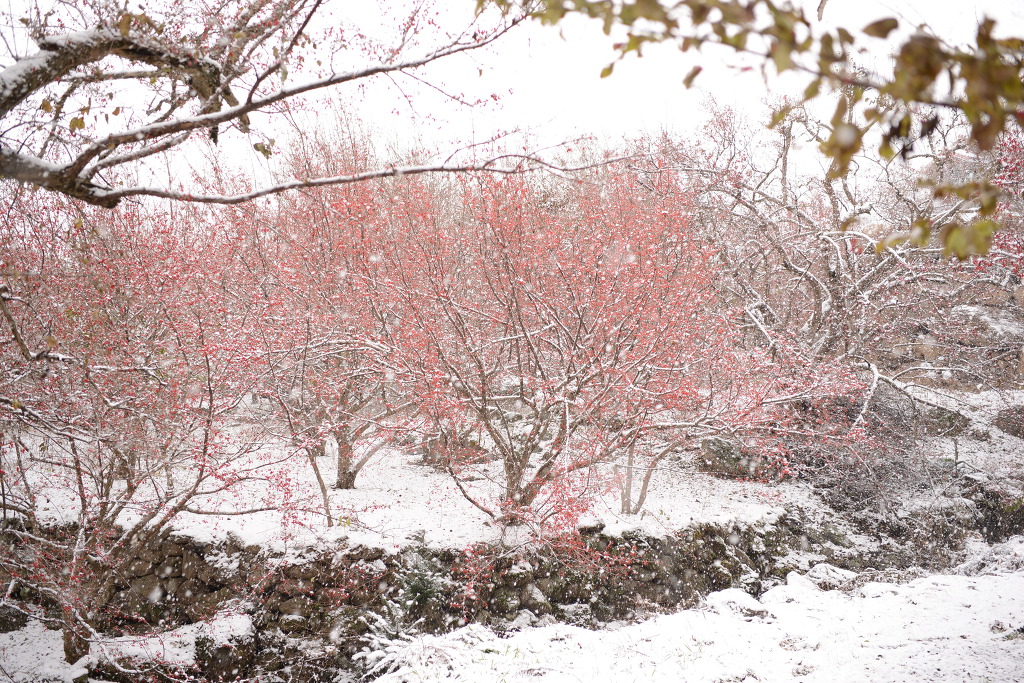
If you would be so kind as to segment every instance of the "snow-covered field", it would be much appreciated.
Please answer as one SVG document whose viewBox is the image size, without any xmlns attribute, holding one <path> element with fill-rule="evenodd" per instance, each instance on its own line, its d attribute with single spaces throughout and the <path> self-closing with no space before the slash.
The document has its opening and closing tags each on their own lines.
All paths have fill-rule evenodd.
<svg viewBox="0 0 1024 683">
<path fill-rule="evenodd" d="M 480 626 L 469 626 L 444 636 L 422 636 L 390 646 L 376 657 L 381 667 L 393 669 L 378 681 L 551 681 L 568 682 L 855 681 L 977 681 L 1008 682 L 1024 680 L 1024 571 L 979 576 L 932 575 L 902 585 L 871 582 L 850 591 L 822 590 L 802 575 L 791 574 L 787 584 L 770 590 L 758 600 L 735 588 L 709 595 L 705 607 L 606 630 L 592 631 L 561 624 L 526 629 L 505 639 Z M 1018 559 L 1024 546 L 1018 539 Z"/>
<path fill-rule="evenodd" d="M 952 574 L 927 576 L 904 583 L 881 583 L 820 563 L 805 576 L 791 572 L 786 584 L 767 591 L 759 600 L 735 588 L 708 595 L 703 607 L 595 632 L 559 623 L 524 629 L 506 638 L 474 624 L 443 636 L 425 635 L 391 643 L 366 658 L 386 674 L 378 680 L 391 683 L 419 681 L 550 681 L 555 682 L 710 681 L 970 681 L 1011 682 L 1024 680 L 1024 536 L 996 546 L 977 545 L 971 558 Z"/>
<path fill-rule="evenodd" d="M 978 543 L 970 559 L 950 574 L 924 576 L 905 583 L 877 582 L 821 563 L 805 575 L 790 573 L 786 584 L 770 589 L 758 600 L 735 588 L 710 594 L 702 607 L 633 624 L 613 624 L 596 631 L 555 623 L 527 626 L 504 636 L 474 624 L 442 636 L 420 635 L 383 642 L 364 659 L 388 683 L 423 681 L 509 682 L 514 681 L 604 682 L 845 681 L 983 681 L 1009 683 L 1024 680 L 1024 536 L 990 548 Z M 49 631 L 36 621 L 20 631 L 0 635 L 0 674 L 13 682 L 70 681 L 85 671 L 62 662 L 60 631 Z M 251 621 L 240 615 L 223 615 L 208 625 L 184 627 L 158 638 L 113 640 L 104 647 L 107 652 L 144 654 L 163 661 L 188 664 L 194 656 L 197 635 L 218 638 L 230 632 L 251 629 Z M 353 680 L 348 673 L 338 673 L 338 682 Z"/>
<path fill-rule="evenodd" d="M 824 556 L 796 552 L 788 566 L 801 569 L 757 599 L 735 588 L 709 595 L 700 607 L 631 624 L 613 623 L 592 631 L 524 613 L 503 633 L 472 624 L 445 635 L 414 634 L 382 641 L 362 655 L 362 664 L 382 681 L 557 681 L 594 683 L 628 681 L 957 681 L 1024 682 L 1024 536 L 992 547 L 975 538 L 960 566 L 941 574 L 868 572 L 858 575 L 823 564 Z M 407 454 L 391 452 L 375 460 L 361 473 L 355 490 L 331 491 L 331 504 L 339 523 L 327 529 L 314 497 L 285 517 L 275 512 L 229 517 L 183 515 L 176 525 L 179 531 L 209 541 L 227 537 L 283 552 L 340 540 L 397 551 L 413 542 L 435 547 L 464 547 L 477 542 L 516 542 L 461 496 L 446 475 L 410 461 Z M 644 514 L 632 516 L 618 514 L 614 490 L 600 496 L 585 522 L 601 522 L 610 534 L 637 528 L 650 535 L 667 534 L 695 523 L 772 524 L 781 514 L 796 511 L 809 523 L 825 522 L 838 527 L 855 545 L 851 552 L 872 548 L 873 539 L 858 535 L 818 499 L 810 488 L 798 483 L 775 484 L 716 479 L 684 459 L 670 462 L 655 480 Z M 992 416 L 1000 407 L 993 395 L 979 394 L 973 404 L 955 406 L 972 419 L 971 431 L 958 439 L 925 439 L 922 456 L 957 460 L 969 472 L 1019 480 L 1023 443 L 991 426 Z M 24 629 L 0 635 L 0 680 L 70 682 L 86 672 L 64 662 L 60 632 L 33 620 Z M 90 657 L 134 655 L 150 660 L 186 665 L 195 661 L 196 639 L 202 637 L 216 641 L 252 630 L 252 619 L 241 613 L 221 613 L 216 619 L 141 639 L 116 639 L 94 644 Z M 296 458 L 291 475 L 297 489 L 314 488 L 308 466 Z M 928 398 L 941 406 L 948 399 L 935 391 Z M 350 672 L 338 672 L 337 683 L 354 680 Z M 323 476 L 333 478 L 328 458 Z"/>
</svg>

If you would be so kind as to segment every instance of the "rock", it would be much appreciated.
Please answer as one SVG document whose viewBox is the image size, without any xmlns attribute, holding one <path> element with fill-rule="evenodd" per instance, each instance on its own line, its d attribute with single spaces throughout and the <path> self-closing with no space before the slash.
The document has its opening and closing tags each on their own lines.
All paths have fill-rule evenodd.
<svg viewBox="0 0 1024 683">
<path fill-rule="evenodd" d="M 940 343 L 932 334 L 923 334 L 918 337 L 916 342 L 910 348 L 910 353 L 915 358 L 930 363 L 936 362 L 943 358 L 946 351 L 946 347 Z"/>
<path fill-rule="evenodd" d="M 257 654 L 259 650 L 253 633 L 242 636 L 234 634 L 225 642 L 216 642 L 208 636 L 196 638 L 196 664 L 202 673 L 204 680 L 217 681 L 233 681 L 251 678 L 252 669 L 257 664 Z"/>
<path fill-rule="evenodd" d="M 165 540 L 160 546 L 160 559 L 176 556 L 182 556 L 184 552 L 184 548 L 179 544 L 172 540 Z"/>
<path fill-rule="evenodd" d="M 832 590 L 837 589 L 853 580 L 857 577 L 857 573 L 839 568 L 827 563 L 819 563 L 810 569 L 805 576 L 816 585 L 823 590 Z"/>
<path fill-rule="evenodd" d="M 786 577 L 786 583 L 787 587 L 792 587 L 803 590 L 808 590 L 816 592 L 820 590 L 816 584 L 805 576 L 795 571 L 790 571 Z"/>
<path fill-rule="evenodd" d="M 0 633 L 8 633 L 19 630 L 27 625 L 28 621 L 28 616 L 25 612 L 10 605 L 0 605 Z"/>
<path fill-rule="evenodd" d="M 786 585 L 777 586 L 763 593 L 760 598 L 760 602 L 765 605 L 789 603 L 808 592 L 819 593 L 820 589 L 811 581 L 797 572 L 792 571 L 787 574 Z"/>
<path fill-rule="evenodd" d="M 744 453 L 739 445 L 722 438 L 712 437 L 701 441 L 700 451 L 697 457 L 697 465 L 699 469 L 714 474 L 737 478 L 750 477 L 757 472 L 761 464 L 761 459 L 755 456 Z"/>
<path fill-rule="evenodd" d="M 223 578 L 217 567 L 204 562 L 199 569 L 199 575 L 198 579 L 202 582 L 209 585 L 218 585 L 223 583 Z"/>
<path fill-rule="evenodd" d="M 255 553 L 259 553 L 259 547 L 247 545 L 246 541 L 234 531 L 228 531 L 223 547 L 224 552 L 228 554 L 246 553 L 248 548 L 254 548 Z"/>
<path fill-rule="evenodd" d="M 292 565 L 285 568 L 283 573 L 287 577 L 294 580 L 302 582 L 310 582 L 316 579 L 322 575 L 322 568 L 317 562 L 311 562 L 304 564 Z"/>
<path fill-rule="evenodd" d="M 992 424 L 1005 433 L 1018 438 L 1024 438 L 1024 406 L 1013 406 L 999 411 Z"/>
<path fill-rule="evenodd" d="M 762 618 L 770 616 L 770 611 L 756 599 L 742 590 L 735 588 L 731 588 L 709 594 L 706 599 L 706 605 L 720 614 L 732 612 L 748 617 L 755 617 Z"/>
<path fill-rule="evenodd" d="M 164 555 L 161 550 L 161 543 L 159 538 L 151 539 L 148 544 L 143 546 L 137 551 L 136 555 L 139 560 L 155 565 L 162 561 Z"/>
<path fill-rule="evenodd" d="M 956 305 L 951 311 L 951 318 L 956 324 L 957 342 L 963 345 L 974 347 L 989 347 L 1005 344 L 1018 345 L 1024 333 L 1024 321 L 1020 315 L 1011 308 L 1004 308 L 1000 306 L 972 305 Z"/>
<path fill-rule="evenodd" d="M 315 603 L 308 598 L 303 596 L 297 596 L 283 602 L 278 607 L 278 611 L 284 616 L 299 616 L 307 619 L 311 617 L 315 610 Z"/>
<path fill-rule="evenodd" d="M 153 575 L 148 575 L 134 579 L 130 583 L 131 590 L 140 598 L 151 603 L 157 603 L 164 599 L 165 592 L 157 576 Z"/>
<path fill-rule="evenodd" d="M 989 543 L 997 543 L 1024 532 L 1024 493 L 1020 489 L 1004 486 L 981 486 L 972 494 L 971 499 L 977 507 L 979 515 L 978 523 L 982 534 Z"/>
<path fill-rule="evenodd" d="M 137 578 L 145 576 L 151 573 L 154 566 L 154 563 L 141 559 L 136 559 L 127 565 L 125 569 L 125 573 L 128 577 Z"/>
<path fill-rule="evenodd" d="M 184 605 L 197 599 L 208 592 L 205 586 L 195 579 L 179 579 L 171 579 L 176 582 L 176 587 L 173 594 L 175 598 L 180 604 Z M 168 590 L 170 590 L 170 580 L 168 583 Z"/>
<path fill-rule="evenodd" d="M 507 587 L 501 587 L 492 594 L 489 604 L 492 611 L 500 615 L 509 615 L 518 611 L 520 607 L 521 603 L 519 592 L 513 588 Z"/>
<path fill-rule="evenodd" d="M 316 585 L 311 579 L 299 579 L 297 580 L 283 582 L 277 587 L 281 592 L 289 596 L 309 595 L 314 589 Z"/>
<path fill-rule="evenodd" d="M 186 580 L 186 579 L 179 577 L 175 577 L 163 581 L 163 585 L 169 597 L 168 599 L 176 595 L 179 588 Z"/>
<path fill-rule="evenodd" d="M 533 582 L 534 576 L 534 567 L 527 561 L 521 560 L 508 568 L 501 576 L 501 582 L 506 585 L 518 588 L 522 588 Z"/>
<path fill-rule="evenodd" d="M 538 617 L 529 610 L 524 609 L 519 611 L 513 619 L 507 624 L 507 629 L 515 631 L 522 630 L 538 625 Z"/>
<path fill-rule="evenodd" d="M 954 437 L 961 436 L 970 425 L 970 419 L 956 412 L 935 406 L 927 406 L 921 410 L 920 419 L 920 428 L 924 435 L 936 437 Z"/>
<path fill-rule="evenodd" d="M 587 628 L 593 628 L 595 624 L 595 619 L 589 604 L 575 604 L 561 605 L 559 610 L 563 619 L 570 624 Z"/>
<path fill-rule="evenodd" d="M 187 551 L 182 554 L 181 575 L 187 578 L 194 579 L 198 579 L 201 567 L 205 564 L 204 560 L 190 551 Z"/>
<path fill-rule="evenodd" d="M 383 557 L 384 553 L 383 548 L 358 545 L 346 551 L 346 554 L 351 561 L 358 561 L 373 562 L 379 560 Z"/>
<path fill-rule="evenodd" d="M 561 597 L 565 583 L 561 578 L 553 576 L 546 577 L 537 579 L 535 583 L 543 594 L 552 600 L 561 601 Z"/>
<path fill-rule="evenodd" d="M 156 569 L 155 574 L 163 579 L 177 578 L 182 576 L 182 561 L 180 557 L 170 557 Z"/>
<path fill-rule="evenodd" d="M 150 624 L 155 624 L 165 617 L 165 608 L 164 599 L 166 594 L 154 576 L 139 578 L 132 582 L 133 586 L 116 594 L 109 603 L 118 611 L 133 618 L 140 617 Z"/>
<path fill-rule="evenodd" d="M 590 536 L 598 534 L 605 529 L 606 525 L 603 521 L 598 520 L 592 521 L 581 524 L 578 528 L 578 532 L 582 535 L 590 535 Z"/>
<path fill-rule="evenodd" d="M 214 584 L 219 583 L 220 577 L 216 568 L 210 565 L 201 557 L 190 551 L 185 551 L 182 556 L 180 575 L 188 578 L 195 579 L 205 584 Z"/>
<path fill-rule="evenodd" d="M 552 607 L 548 599 L 545 595 L 535 583 L 529 583 L 522 591 L 520 595 L 521 606 L 539 616 L 552 613 Z"/>
<path fill-rule="evenodd" d="M 195 621 L 200 621 L 209 617 L 223 607 L 225 603 L 235 597 L 232 591 L 227 588 L 223 588 L 214 592 L 200 595 L 188 602 L 184 602 L 181 606 L 188 617 Z"/>
<path fill-rule="evenodd" d="M 145 601 L 129 588 L 118 592 L 111 599 L 109 603 L 115 610 L 127 614 L 135 613 L 139 611 Z"/>
<path fill-rule="evenodd" d="M 295 635 L 300 634 L 308 630 L 307 619 L 301 616 L 295 615 L 282 615 L 278 623 L 278 625 L 282 632 L 288 635 Z"/>
<path fill-rule="evenodd" d="M 485 626 L 489 626 L 493 623 L 494 619 L 493 615 L 487 610 L 480 610 L 474 615 L 473 622 Z"/>
<path fill-rule="evenodd" d="M 660 577 L 659 573 L 657 571 L 649 570 L 636 570 L 631 574 L 635 580 L 641 583 L 654 583 L 658 581 Z"/>
</svg>

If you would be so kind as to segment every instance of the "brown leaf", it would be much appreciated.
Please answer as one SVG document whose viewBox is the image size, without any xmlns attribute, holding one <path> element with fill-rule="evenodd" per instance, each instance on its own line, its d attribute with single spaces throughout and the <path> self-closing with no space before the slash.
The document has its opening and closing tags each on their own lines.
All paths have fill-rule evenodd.
<svg viewBox="0 0 1024 683">
<path fill-rule="evenodd" d="M 885 38 L 894 30 L 898 28 L 899 22 L 894 18 L 887 18 L 871 23 L 862 30 L 867 35 L 879 38 Z"/>
</svg>

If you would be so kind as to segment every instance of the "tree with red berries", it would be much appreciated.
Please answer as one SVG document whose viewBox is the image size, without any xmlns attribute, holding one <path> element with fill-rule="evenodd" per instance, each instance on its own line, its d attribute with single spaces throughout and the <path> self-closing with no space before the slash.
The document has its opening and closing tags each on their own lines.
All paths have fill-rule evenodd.
<svg viewBox="0 0 1024 683">
<path fill-rule="evenodd" d="M 712 434 L 753 428 L 777 406 L 811 398 L 823 383 L 795 365 L 797 360 L 762 348 L 743 349 L 732 309 L 721 301 L 714 284 L 718 271 L 713 250 L 690 228 L 690 200 L 681 192 L 658 197 L 644 191 L 628 174 L 607 172 L 573 183 L 568 201 L 545 204 L 545 192 L 523 180 L 463 182 L 452 202 L 465 210 L 439 225 L 425 195 L 412 195 L 399 213 L 394 262 L 385 275 L 394 297 L 396 345 L 419 383 L 415 393 L 425 414 L 433 416 L 443 466 L 454 475 L 465 495 L 494 518 L 519 521 L 553 516 L 594 494 L 585 484 L 598 465 L 619 464 L 623 512 L 637 513 L 657 465 L 672 450 Z M 473 493 L 471 481 L 496 477 L 500 491 L 495 499 Z M 497 475 L 486 463 L 491 457 L 501 464 Z"/>
<path fill-rule="evenodd" d="M 0 258 L 8 284 L 0 292 L 4 335 L 0 350 L 0 420 L 4 530 L 0 568 L 6 578 L 60 607 L 68 661 L 79 660 L 102 625 L 117 617 L 115 595 L 132 579 L 128 567 L 138 552 L 182 515 L 236 515 L 281 507 L 290 494 L 271 487 L 236 496 L 248 482 L 272 479 L 280 457 L 259 451 L 263 437 L 237 419 L 237 412 L 257 386 L 263 372 L 254 333 L 272 317 L 267 298 L 236 290 L 244 275 L 239 268 L 239 242 L 207 224 L 205 215 L 186 208 L 148 216 L 132 210 L 94 213 L 38 193 L 12 202 L 4 228 Z"/>
</svg>

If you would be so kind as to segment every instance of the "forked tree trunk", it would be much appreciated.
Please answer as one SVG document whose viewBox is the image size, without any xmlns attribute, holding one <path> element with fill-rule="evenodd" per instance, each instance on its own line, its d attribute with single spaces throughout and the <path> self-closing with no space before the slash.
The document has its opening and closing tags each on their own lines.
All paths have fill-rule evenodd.
<svg viewBox="0 0 1024 683">
<path fill-rule="evenodd" d="M 635 514 L 632 497 L 634 482 L 635 448 L 635 443 L 631 443 L 626 451 L 626 461 L 623 473 L 619 483 L 620 487 L 620 514 Z"/>
<path fill-rule="evenodd" d="M 345 470 L 346 471 L 338 470 L 335 486 L 336 489 L 344 489 L 346 490 L 355 488 L 355 481 L 358 473 L 357 472 Z"/>
</svg>

